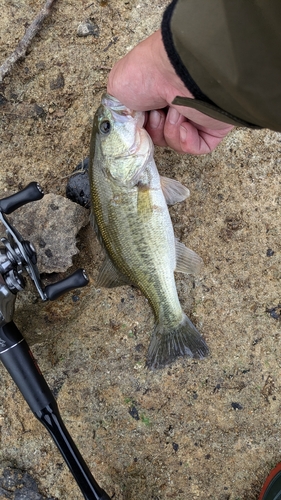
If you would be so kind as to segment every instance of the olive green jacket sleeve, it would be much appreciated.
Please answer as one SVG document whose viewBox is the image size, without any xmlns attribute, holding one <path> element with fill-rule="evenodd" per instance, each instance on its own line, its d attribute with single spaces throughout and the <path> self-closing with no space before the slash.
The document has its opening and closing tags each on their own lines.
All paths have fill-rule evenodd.
<svg viewBox="0 0 281 500">
<path fill-rule="evenodd" d="M 217 119 L 231 124 L 256 128 L 267 128 L 281 132 L 281 0 L 174 0 L 165 11 L 162 23 L 162 37 L 166 51 L 175 70 L 195 99 L 176 98 L 173 103 L 192 107 Z"/>
</svg>

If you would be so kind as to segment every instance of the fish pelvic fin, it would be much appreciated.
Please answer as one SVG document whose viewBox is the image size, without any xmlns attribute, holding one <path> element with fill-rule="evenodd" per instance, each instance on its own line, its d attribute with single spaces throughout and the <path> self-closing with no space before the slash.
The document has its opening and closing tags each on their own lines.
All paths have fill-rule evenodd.
<svg viewBox="0 0 281 500">
<path fill-rule="evenodd" d="M 148 351 L 147 360 L 147 365 L 151 370 L 162 368 L 176 360 L 177 357 L 185 356 L 202 359 L 208 355 L 209 350 L 203 338 L 188 317 L 183 312 L 183 317 L 181 322 L 178 326 L 171 328 L 163 327 L 160 322 L 156 323 Z"/>
</svg>

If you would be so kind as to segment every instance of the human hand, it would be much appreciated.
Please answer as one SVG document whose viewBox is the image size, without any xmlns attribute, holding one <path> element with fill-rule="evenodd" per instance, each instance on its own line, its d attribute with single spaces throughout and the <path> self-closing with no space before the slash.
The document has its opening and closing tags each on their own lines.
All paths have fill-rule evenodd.
<svg viewBox="0 0 281 500">
<path fill-rule="evenodd" d="M 161 32 L 157 31 L 138 45 L 123 58 L 114 65 L 109 75 L 107 91 L 126 106 L 137 111 L 147 111 L 147 117 L 145 127 L 156 145 L 170 147 L 179 153 L 204 154 L 211 152 L 230 131 L 234 127 L 214 119 L 194 109 L 183 106 L 172 105 L 172 101 L 176 96 L 193 97 L 176 73 L 168 58 L 162 41 Z"/>
</svg>

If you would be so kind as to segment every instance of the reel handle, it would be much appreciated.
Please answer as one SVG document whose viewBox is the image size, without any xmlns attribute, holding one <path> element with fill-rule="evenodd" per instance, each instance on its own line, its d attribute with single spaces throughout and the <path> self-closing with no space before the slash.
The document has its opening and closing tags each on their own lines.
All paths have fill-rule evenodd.
<svg viewBox="0 0 281 500">
<path fill-rule="evenodd" d="M 32 182 L 25 187 L 25 188 L 18 192 L 12 195 L 7 197 L 0 200 L 0 211 L 7 215 L 10 214 L 17 209 L 26 204 L 33 201 L 37 201 L 43 198 L 44 194 L 43 190 L 41 188 L 37 182 Z"/>
<path fill-rule="evenodd" d="M 71 290 L 76 288 L 80 288 L 85 286 L 90 282 L 86 275 L 85 270 L 79 269 L 66 278 L 51 285 L 47 285 L 44 291 L 46 298 L 47 299 L 52 301 L 56 299 L 65 293 Z"/>
</svg>

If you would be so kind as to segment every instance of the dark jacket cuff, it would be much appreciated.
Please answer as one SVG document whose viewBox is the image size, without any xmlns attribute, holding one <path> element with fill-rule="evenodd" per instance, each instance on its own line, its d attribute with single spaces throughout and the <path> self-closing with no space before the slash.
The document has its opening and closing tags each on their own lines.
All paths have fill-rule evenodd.
<svg viewBox="0 0 281 500">
<path fill-rule="evenodd" d="M 171 30 L 171 19 L 177 0 L 174 0 L 167 8 L 164 13 L 161 28 L 163 43 L 168 56 L 171 63 L 174 68 L 176 73 L 183 82 L 188 90 L 189 90 L 195 98 L 193 99 L 176 96 L 172 104 L 189 107 L 197 110 L 215 119 L 233 125 L 259 129 L 260 127 L 237 118 L 226 111 L 220 108 L 203 93 L 191 76 L 182 61 L 175 48 Z"/>
<path fill-rule="evenodd" d="M 174 10 L 178 0 L 174 0 L 167 8 L 164 13 L 161 26 L 162 37 L 164 45 L 166 51 L 170 61 L 179 77 L 183 82 L 187 88 L 192 94 L 195 98 L 209 103 L 214 104 L 200 89 L 189 73 L 187 69 L 184 65 L 174 45 L 171 28 L 171 21 Z"/>
</svg>

